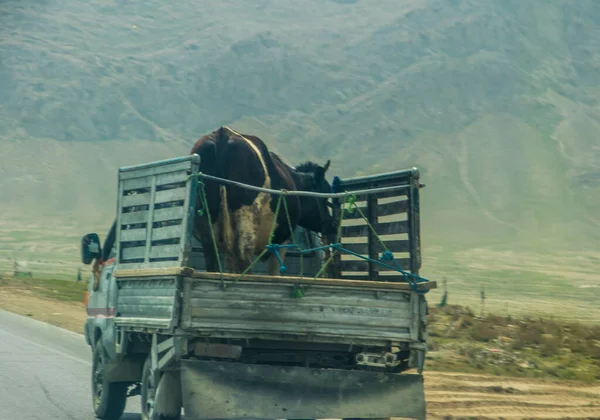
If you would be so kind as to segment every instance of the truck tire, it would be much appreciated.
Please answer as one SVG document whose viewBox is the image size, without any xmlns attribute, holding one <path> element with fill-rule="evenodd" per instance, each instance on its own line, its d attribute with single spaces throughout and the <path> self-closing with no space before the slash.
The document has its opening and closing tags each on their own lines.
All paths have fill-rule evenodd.
<svg viewBox="0 0 600 420">
<path fill-rule="evenodd" d="M 93 407 L 95 415 L 98 419 L 107 420 L 116 420 L 120 419 L 125 409 L 128 387 L 128 383 L 112 382 L 108 382 L 105 373 L 107 357 L 100 339 L 98 339 L 93 349 L 92 374 L 91 376 L 93 400 Z"/>
<path fill-rule="evenodd" d="M 157 414 L 154 410 L 154 405 L 158 383 L 160 378 L 152 369 L 151 355 L 149 354 L 144 364 L 142 375 L 141 388 L 141 420 L 181 420 L 181 411 L 174 415 Z"/>
</svg>

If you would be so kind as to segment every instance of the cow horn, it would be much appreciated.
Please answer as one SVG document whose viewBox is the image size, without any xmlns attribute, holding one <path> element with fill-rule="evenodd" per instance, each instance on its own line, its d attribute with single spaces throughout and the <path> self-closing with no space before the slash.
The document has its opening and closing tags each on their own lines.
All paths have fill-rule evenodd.
<svg viewBox="0 0 600 420">
<path fill-rule="evenodd" d="M 324 166 L 323 168 L 325 173 L 327 171 L 330 165 L 330 160 L 328 160 Z"/>
</svg>

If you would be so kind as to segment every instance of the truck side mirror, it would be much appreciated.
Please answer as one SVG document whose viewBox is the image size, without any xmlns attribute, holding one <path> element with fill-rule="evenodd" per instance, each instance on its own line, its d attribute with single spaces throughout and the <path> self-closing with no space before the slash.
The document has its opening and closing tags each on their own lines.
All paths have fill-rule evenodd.
<svg viewBox="0 0 600 420">
<path fill-rule="evenodd" d="M 81 259 L 83 264 L 89 265 L 94 259 L 98 259 L 101 255 L 101 248 L 99 236 L 95 233 L 88 233 L 82 237 L 81 244 Z"/>
</svg>

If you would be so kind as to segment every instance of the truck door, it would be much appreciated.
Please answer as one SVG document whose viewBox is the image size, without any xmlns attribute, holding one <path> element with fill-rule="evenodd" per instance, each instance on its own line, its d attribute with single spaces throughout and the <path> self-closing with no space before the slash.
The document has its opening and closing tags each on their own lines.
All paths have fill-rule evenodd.
<svg viewBox="0 0 600 420">
<path fill-rule="evenodd" d="M 98 278 L 98 286 L 94 291 L 95 277 L 94 272 L 90 277 L 88 288 L 88 293 L 86 331 L 90 344 L 95 345 L 96 340 L 101 336 L 104 347 L 110 353 L 114 346 L 114 327 L 115 305 L 116 300 L 115 296 L 116 290 L 115 280 L 112 276 L 112 272 L 115 267 L 116 261 L 116 246 L 113 244 L 112 248 L 107 260 L 100 264 Z"/>
</svg>

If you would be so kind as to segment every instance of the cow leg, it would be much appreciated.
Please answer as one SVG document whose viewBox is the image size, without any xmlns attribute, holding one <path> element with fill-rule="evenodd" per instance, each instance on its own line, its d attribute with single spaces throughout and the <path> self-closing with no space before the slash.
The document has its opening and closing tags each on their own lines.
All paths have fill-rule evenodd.
<svg viewBox="0 0 600 420">
<path fill-rule="evenodd" d="M 243 272 L 245 270 L 251 265 L 254 260 L 255 256 L 254 252 L 255 246 L 255 236 L 252 231 L 238 231 L 238 238 L 236 250 L 237 252 L 236 259 L 238 266 L 237 268 L 239 273 Z"/>
<path fill-rule="evenodd" d="M 206 272 L 218 272 L 218 266 L 217 255 L 214 248 L 214 244 L 211 235 L 211 233 L 205 223 L 198 227 L 196 237 L 198 238 L 202 245 L 206 268 Z"/>
</svg>

